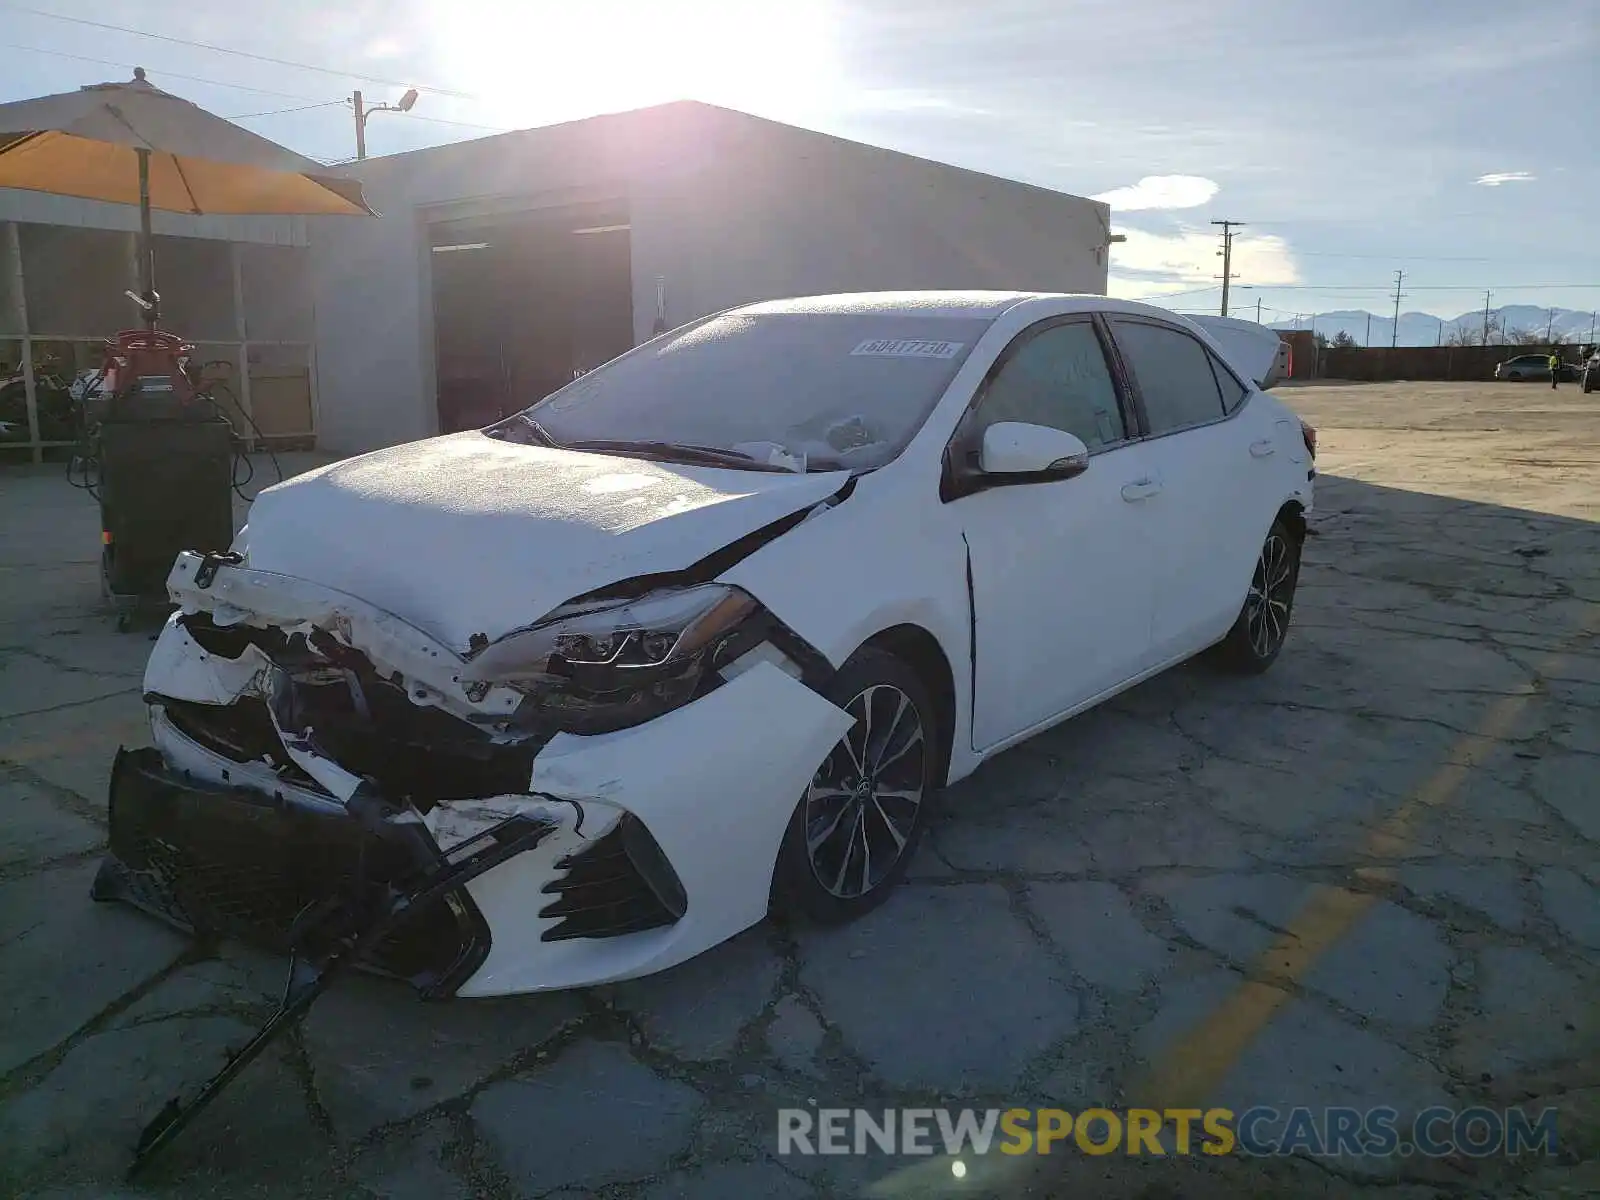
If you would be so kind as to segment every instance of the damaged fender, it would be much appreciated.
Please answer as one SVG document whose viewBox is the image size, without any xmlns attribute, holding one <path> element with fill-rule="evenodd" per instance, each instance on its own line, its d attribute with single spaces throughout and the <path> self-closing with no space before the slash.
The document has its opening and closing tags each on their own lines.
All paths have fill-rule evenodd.
<svg viewBox="0 0 1600 1200">
<path fill-rule="evenodd" d="M 554 989 L 628 978 L 659 971 L 694 956 L 762 920 L 767 911 L 776 852 L 794 810 L 819 764 L 852 724 L 850 716 L 772 664 L 762 662 L 689 705 L 631 729 L 593 736 L 558 735 L 535 757 L 532 790 L 579 804 L 588 815 L 583 834 L 598 836 L 611 825 L 602 814 L 626 809 L 644 823 L 676 870 L 688 897 L 685 915 L 670 927 L 604 940 L 539 942 L 541 929 L 551 924 L 535 916 L 548 899 L 540 888 L 550 876 L 535 863 L 544 847 L 474 879 L 467 888 L 496 934 L 489 957 L 460 990 L 462 997 Z M 708 801 L 718 795 L 737 799 L 715 814 Z"/>
</svg>

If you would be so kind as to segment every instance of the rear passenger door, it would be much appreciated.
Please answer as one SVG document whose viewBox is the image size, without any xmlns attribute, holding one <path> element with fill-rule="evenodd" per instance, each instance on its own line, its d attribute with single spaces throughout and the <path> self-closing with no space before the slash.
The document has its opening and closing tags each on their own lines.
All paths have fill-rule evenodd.
<svg viewBox="0 0 1600 1200">
<path fill-rule="evenodd" d="M 1265 406 L 1248 404 L 1252 391 L 1191 332 L 1153 319 L 1115 315 L 1109 322 L 1131 383 L 1146 436 L 1145 447 L 1158 490 L 1147 502 L 1157 516 L 1150 526 L 1155 540 L 1152 652 L 1157 662 L 1196 652 L 1224 635 L 1240 611 L 1259 550 L 1281 499 L 1282 459 L 1289 451 Z"/>
</svg>

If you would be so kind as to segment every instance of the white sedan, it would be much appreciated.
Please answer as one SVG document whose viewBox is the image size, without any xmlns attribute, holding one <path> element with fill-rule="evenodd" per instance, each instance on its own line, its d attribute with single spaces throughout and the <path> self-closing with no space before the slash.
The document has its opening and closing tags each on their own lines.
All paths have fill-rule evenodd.
<svg viewBox="0 0 1600 1200">
<path fill-rule="evenodd" d="M 932 793 L 1007 748 L 1203 650 L 1246 672 L 1271 665 L 1288 631 L 1314 477 L 1315 433 L 1261 387 L 1278 346 L 1226 322 L 1207 328 L 1153 307 L 1090 296 L 897 292 L 770 302 L 721 313 L 655 338 L 495 426 L 380 450 L 319 469 L 263 492 L 232 552 L 181 555 L 168 582 L 176 605 L 146 669 L 154 748 L 120 754 L 111 789 L 111 849 L 94 894 L 129 901 L 197 931 L 241 936 L 325 961 L 335 945 L 435 996 L 483 996 L 590 984 L 658 972 L 724 941 L 779 907 L 822 922 L 845 921 L 879 904 L 902 876 L 925 828 Z"/>
</svg>

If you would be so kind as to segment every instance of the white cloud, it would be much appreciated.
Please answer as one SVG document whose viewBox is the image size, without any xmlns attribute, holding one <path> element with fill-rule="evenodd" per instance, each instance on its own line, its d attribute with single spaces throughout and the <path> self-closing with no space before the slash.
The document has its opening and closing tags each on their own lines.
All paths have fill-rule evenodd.
<svg viewBox="0 0 1600 1200">
<path fill-rule="evenodd" d="M 1473 182 L 1477 185 L 1494 187 L 1505 183 L 1516 182 L 1534 181 L 1537 177 L 1528 171 L 1503 172 L 1489 173 L 1480 176 Z"/>
<path fill-rule="evenodd" d="M 1111 206 L 1113 211 L 1189 208 L 1207 204 L 1221 188 L 1215 181 L 1203 177 L 1180 175 L 1144 176 L 1136 184 L 1120 187 L 1091 198 Z"/>
<path fill-rule="evenodd" d="M 1113 230 L 1126 235 L 1126 242 L 1112 245 L 1109 288 L 1111 294 L 1122 298 L 1137 299 L 1179 289 L 1220 285 L 1221 261 L 1217 254 L 1221 242 L 1215 231 L 1185 227 L 1175 235 L 1128 229 Z M 1302 282 L 1289 245 L 1280 236 L 1235 234 L 1232 263 L 1237 284 L 1276 286 Z"/>
</svg>

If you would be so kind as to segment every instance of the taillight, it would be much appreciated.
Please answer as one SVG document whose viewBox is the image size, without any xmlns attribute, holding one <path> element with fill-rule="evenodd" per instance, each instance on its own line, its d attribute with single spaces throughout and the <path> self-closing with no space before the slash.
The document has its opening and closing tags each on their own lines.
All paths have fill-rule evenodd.
<svg viewBox="0 0 1600 1200">
<path fill-rule="evenodd" d="M 1314 460 L 1316 456 L 1317 446 L 1317 429 L 1302 419 L 1300 422 L 1304 444 L 1309 455 Z"/>
</svg>

